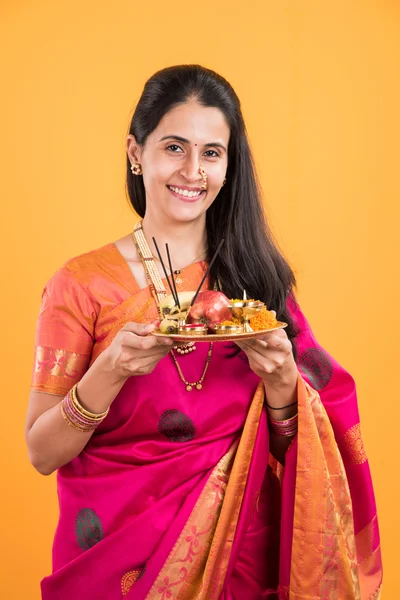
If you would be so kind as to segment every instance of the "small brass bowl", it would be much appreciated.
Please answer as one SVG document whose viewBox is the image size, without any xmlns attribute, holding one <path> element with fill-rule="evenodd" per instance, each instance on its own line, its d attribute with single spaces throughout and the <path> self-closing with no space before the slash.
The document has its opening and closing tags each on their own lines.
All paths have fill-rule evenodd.
<svg viewBox="0 0 400 600">
<path fill-rule="evenodd" d="M 239 334 L 244 332 L 244 328 L 243 325 L 216 325 L 215 328 L 215 333 L 218 334 Z"/>
<path fill-rule="evenodd" d="M 201 335 L 205 335 L 208 333 L 208 329 L 207 325 L 199 324 L 182 324 L 178 326 L 178 333 L 184 335 L 190 336 L 191 335 L 196 336 Z"/>
<path fill-rule="evenodd" d="M 230 311 L 233 317 L 240 320 L 243 324 L 244 332 L 247 333 L 252 332 L 253 330 L 250 325 L 250 319 L 263 309 L 265 305 L 263 302 L 259 301 L 247 300 L 232 302 L 227 307 Z"/>
<path fill-rule="evenodd" d="M 237 318 L 241 318 L 245 316 L 247 317 L 251 317 L 258 313 L 264 306 L 264 302 L 254 301 L 240 301 L 238 302 L 234 302 L 230 304 L 227 308 L 231 311 L 232 315 Z"/>
</svg>

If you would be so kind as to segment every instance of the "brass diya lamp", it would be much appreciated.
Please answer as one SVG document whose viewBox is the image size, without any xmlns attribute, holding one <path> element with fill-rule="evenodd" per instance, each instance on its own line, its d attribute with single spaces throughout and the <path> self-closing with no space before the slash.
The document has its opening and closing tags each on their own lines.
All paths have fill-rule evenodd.
<svg viewBox="0 0 400 600">
<path fill-rule="evenodd" d="M 254 331 L 250 325 L 250 319 L 253 317 L 264 308 L 265 304 L 260 301 L 248 300 L 246 295 L 246 291 L 244 291 L 243 300 L 231 301 L 230 305 L 226 307 L 229 309 L 233 317 L 239 320 L 243 327 L 243 331 L 246 333 L 250 333 Z"/>
</svg>

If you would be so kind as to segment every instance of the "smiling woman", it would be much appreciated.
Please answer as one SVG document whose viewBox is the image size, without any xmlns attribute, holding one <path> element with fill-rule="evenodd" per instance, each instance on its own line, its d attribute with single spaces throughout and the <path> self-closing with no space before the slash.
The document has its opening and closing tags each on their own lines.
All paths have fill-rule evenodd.
<svg viewBox="0 0 400 600">
<path fill-rule="evenodd" d="M 129 134 L 127 142 L 127 155 L 132 164 L 140 163 L 143 173 L 143 184 L 146 191 L 146 212 L 145 223 L 156 218 L 184 222 L 201 219 L 204 227 L 206 211 L 211 205 L 220 191 L 224 181 L 228 165 L 227 149 L 229 144 L 230 130 L 224 115 L 218 108 L 202 106 L 194 97 L 168 110 L 158 125 L 148 136 L 144 145 L 139 145 L 134 134 Z M 203 189 L 203 178 L 200 169 L 207 173 L 207 188 Z"/>
<path fill-rule="evenodd" d="M 127 142 L 127 186 L 131 204 L 141 218 L 134 231 L 119 240 L 66 262 L 45 286 L 37 327 L 35 364 L 25 433 L 32 463 L 44 475 L 58 469 L 60 516 L 53 549 L 53 573 L 42 581 L 43 600 L 158 599 L 239 600 L 320 598 L 379 599 L 381 580 L 381 561 L 376 509 L 366 454 L 363 446 L 353 379 L 319 346 L 294 297 L 294 274 L 272 240 L 263 212 L 240 103 L 230 84 L 221 75 L 197 65 L 184 65 L 161 70 L 147 82 L 132 119 Z M 164 310 L 173 315 L 179 303 L 167 295 L 163 267 L 167 263 L 161 242 L 168 242 L 171 286 L 186 311 L 210 264 L 204 295 L 222 298 L 224 307 L 246 290 L 249 297 L 264 302 L 289 327 L 267 333 L 263 338 L 232 343 L 218 342 L 176 349 L 171 338 L 151 335 Z"/>
</svg>

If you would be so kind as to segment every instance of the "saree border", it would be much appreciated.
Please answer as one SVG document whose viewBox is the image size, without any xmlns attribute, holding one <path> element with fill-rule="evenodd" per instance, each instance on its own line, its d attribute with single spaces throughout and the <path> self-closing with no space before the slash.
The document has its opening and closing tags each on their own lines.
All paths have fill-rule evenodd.
<svg viewBox="0 0 400 600">
<path fill-rule="evenodd" d="M 314 390 L 299 376 L 298 389 L 298 441 L 298 447 L 292 552 L 290 583 L 290 600 L 299 600 L 305 597 L 318 598 L 328 596 L 333 599 L 348 598 L 354 600 L 361 600 L 356 551 L 351 498 L 345 470 L 335 439 L 333 430 L 318 393 Z"/>
</svg>

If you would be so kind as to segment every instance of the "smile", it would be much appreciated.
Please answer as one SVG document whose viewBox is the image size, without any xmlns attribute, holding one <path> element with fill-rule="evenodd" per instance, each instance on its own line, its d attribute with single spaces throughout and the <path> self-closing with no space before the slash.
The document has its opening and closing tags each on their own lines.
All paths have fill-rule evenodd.
<svg viewBox="0 0 400 600">
<path fill-rule="evenodd" d="M 193 190 L 183 189 L 176 187 L 167 185 L 168 189 L 178 196 L 189 199 L 196 199 L 200 197 L 203 193 L 203 191 L 201 190 Z"/>
</svg>

